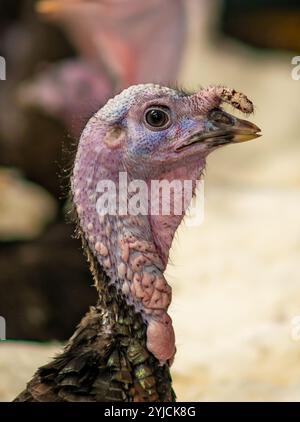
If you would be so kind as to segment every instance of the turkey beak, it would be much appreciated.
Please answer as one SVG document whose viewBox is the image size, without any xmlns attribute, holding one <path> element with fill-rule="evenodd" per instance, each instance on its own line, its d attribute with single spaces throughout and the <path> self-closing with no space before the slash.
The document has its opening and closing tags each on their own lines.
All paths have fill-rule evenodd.
<svg viewBox="0 0 300 422">
<path fill-rule="evenodd" d="M 255 139 L 261 136 L 261 130 L 258 126 L 253 123 L 246 120 L 233 117 L 234 119 L 234 125 L 232 129 L 232 135 L 233 133 L 232 141 L 237 143 Z"/>
<path fill-rule="evenodd" d="M 243 142 L 260 137 L 261 135 L 261 129 L 254 124 L 246 120 L 240 119 L 220 109 L 212 109 L 204 121 L 204 126 L 205 130 L 203 133 L 203 127 L 201 133 L 195 133 L 191 136 L 175 150 L 179 151 L 193 144 L 205 142 L 212 148 L 231 143 L 238 143 Z"/>
<path fill-rule="evenodd" d="M 231 142 L 236 143 L 244 142 L 250 140 L 255 139 L 261 136 L 261 129 L 254 124 L 246 120 L 238 118 L 220 109 L 214 109 L 209 113 L 208 120 L 208 125 L 209 129 L 208 132 L 204 134 L 204 139 L 211 139 L 214 144 L 231 143 Z"/>
</svg>

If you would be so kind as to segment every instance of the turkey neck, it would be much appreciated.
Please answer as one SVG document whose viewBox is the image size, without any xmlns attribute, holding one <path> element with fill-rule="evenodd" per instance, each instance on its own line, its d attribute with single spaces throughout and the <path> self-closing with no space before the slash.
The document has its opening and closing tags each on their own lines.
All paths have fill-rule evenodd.
<svg viewBox="0 0 300 422">
<path fill-rule="evenodd" d="M 119 203 L 118 181 L 111 175 L 102 174 L 96 177 L 76 175 L 76 169 L 72 182 L 73 199 L 78 216 L 80 228 L 88 249 L 106 276 L 105 283 L 115 286 L 117 294 L 125 300 L 128 305 L 133 306 L 136 312 L 140 314 L 147 326 L 147 347 L 162 364 L 172 358 L 175 352 L 175 341 L 172 323 L 167 311 L 171 301 L 171 290 L 163 274 L 167 261 L 167 257 L 160 254 L 152 235 L 151 224 L 147 215 L 114 215 L 114 210 L 110 213 L 102 214 L 99 181 L 107 180 L 116 180 L 116 192 L 108 192 L 108 198 L 117 197 L 117 207 Z M 103 288 L 97 279 L 96 283 L 100 294 Z"/>
<path fill-rule="evenodd" d="M 146 168 L 146 163 L 132 163 L 129 169 L 125 167 L 123 154 L 117 149 L 113 152 L 105 146 L 105 142 L 96 139 L 105 138 L 106 128 L 97 129 L 97 137 L 92 133 L 94 125 L 88 125 L 81 138 L 77 151 L 71 183 L 73 198 L 82 235 L 91 253 L 107 277 L 107 283 L 115 286 L 117 293 L 140 314 L 147 326 L 147 347 L 162 364 L 173 359 L 175 352 L 175 337 L 171 319 L 167 312 L 171 301 L 171 289 L 163 274 L 166 267 L 171 243 L 176 230 L 184 214 L 178 215 L 173 214 L 165 216 L 151 215 L 149 204 L 151 197 L 142 197 L 142 207 L 149 206 L 145 213 L 142 209 L 135 215 L 130 208 L 133 198 L 140 186 L 130 184 L 138 182 L 133 170 Z M 186 168 L 176 169 L 179 180 L 186 178 Z M 139 178 L 148 188 L 151 181 L 148 174 L 143 177 L 139 174 Z M 159 177 L 170 181 L 174 175 L 174 169 Z M 195 178 L 199 168 L 195 163 Z M 155 176 L 152 171 L 151 178 Z"/>
</svg>

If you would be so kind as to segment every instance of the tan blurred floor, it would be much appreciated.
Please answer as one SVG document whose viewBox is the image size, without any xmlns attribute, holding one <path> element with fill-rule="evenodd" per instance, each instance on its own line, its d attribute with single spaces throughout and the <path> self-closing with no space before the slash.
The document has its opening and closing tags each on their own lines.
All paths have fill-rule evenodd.
<svg viewBox="0 0 300 422">
<path fill-rule="evenodd" d="M 300 271 L 299 266 L 300 236 L 299 213 L 300 202 L 299 141 L 299 104 L 300 82 L 291 79 L 291 58 L 288 54 L 256 53 L 228 40 L 217 48 L 208 41 L 203 22 L 209 22 L 203 6 L 200 14 L 195 12 L 204 1 L 191 1 L 191 20 L 190 41 L 181 81 L 188 88 L 215 83 L 229 85 L 244 92 L 252 98 L 257 107 L 254 120 L 263 130 L 263 138 L 245 144 L 227 147 L 217 152 L 209 159 L 205 187 L 205 220 L 200 228 L 181 227 L 173 248 L 170 265 L 167 272 L 174 289 L 172 310 L 177 336 L 177 355 L 173 370 L 176 390 L 179 400 L 286 400 L 298 401 L 300 397 L 300 342 L 292 339 L 292 319 L 300 314 Z M 0 400 L 9 400 L 21 389 L 31 373 L 54 352 L 54 347 L 0 344 Z"/>
</svg>

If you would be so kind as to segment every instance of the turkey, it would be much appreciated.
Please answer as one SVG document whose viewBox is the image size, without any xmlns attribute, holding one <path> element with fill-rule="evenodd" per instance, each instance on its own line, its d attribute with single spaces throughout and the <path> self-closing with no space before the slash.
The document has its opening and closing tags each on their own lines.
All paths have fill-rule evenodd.
<svg viewBox="0 0 300 422">
<path fill-rule="evenodd" d="M 71 191 L 78 234 L 81 238 L 99 296 L 98 302 L 83 319 L 61 354 L 48 364 L 40 368 L 15 401 L 101 401 L 167 402 L 175 400 L 170 373 L 170 368 L 176 352 L 174 331 L 168 309 L 171 302 L 171 289 L 164 275 L 171 245 L 176 230 L 183 218 L 189 201 L 182 195 L 171 195 L 169 212 L 162 212 L 165 196 L 160 189 L 156 195 L 152 183 L 191 182 L 192 195 L 203 172 L 208 154 L 223 145 L 250 140 L 260 136 L 260 129 L 254 124 L 231 115 L 221 108 L 223 103 L 228 103 L 243 113 L 252 113 L 253 106 L 246 96 L 227 87 L 211 86 L 193 94 L 153 84 L 142 84 L 129 87 L 112 99 L 89 120 L 80 138 L 71 178 Z M 154 204 L 160 212 L 154 212 Z"/>
</svg>

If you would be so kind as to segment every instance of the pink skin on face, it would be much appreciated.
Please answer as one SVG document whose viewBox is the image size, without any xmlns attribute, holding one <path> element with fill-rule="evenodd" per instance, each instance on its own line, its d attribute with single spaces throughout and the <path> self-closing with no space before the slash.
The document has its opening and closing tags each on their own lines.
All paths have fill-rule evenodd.
<svg viewBox="0 0 300 422">
<path fill-rule="evenodd" d="M 91 118 L 81 137 L 76 156 L 72 180 L 72 192 L 81 227 L 90 248 L 101 266 L 129 304 L 134 306 L 137 312 L 140 312 L 147 326 L 147 347 L 162 364 L 172 361 L 175 353 L 175 337 L 171 319 L 167 312 L 171 301 L 171 289 L 163 274 L 168 261 L 169 251 L 176 230 L 184 215 L 184 207 L 180 216 L 174 213 L 174 202 L 184 199 L 172 197 L 170 215 L 118 215 L 120 202 L 119 179 L 120 172 L 127 172 L 128 183 L 137 179 L 144 182 L 150 189 L 151 181 L 191 180 L 194 188 L 205 165 L 205 158 L 216 146 L 210 142 L 196 142 L 186 148 L 180 148 L 193 138 L 216 128 L 208 117 L 208 113 L 223 101 L 233 98 L 237 102 L 237 93 L 220 87 L 212 87 L 190 96 L 177 91 L 151 84 L 130 87 L 112 100 Z M 116 198 L 117 213 L 103 215 L 99 200 L 101 194 L 99 184 L 105 180 L 114 182 Z M 164 127 L 152 127 L 145 120 L 145 114 L 153 106 L 168 109 L 169 123 Z M 251 108 L 250 102 L 245 100 L 241 107 Z M 135 192 L 131 192 L 126 199 L 128 205 Z M 147 198 L 150 211 L 152 198 L 150 194 Z"/>
</svg>

